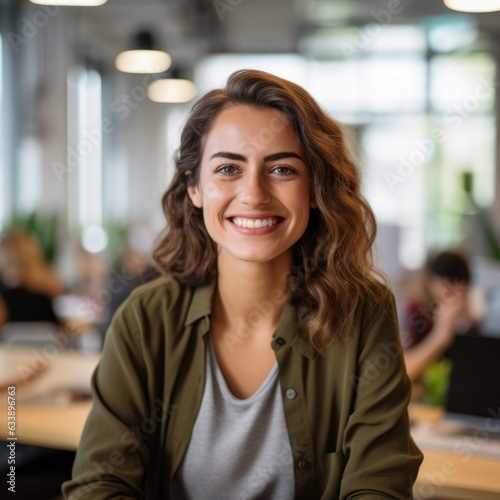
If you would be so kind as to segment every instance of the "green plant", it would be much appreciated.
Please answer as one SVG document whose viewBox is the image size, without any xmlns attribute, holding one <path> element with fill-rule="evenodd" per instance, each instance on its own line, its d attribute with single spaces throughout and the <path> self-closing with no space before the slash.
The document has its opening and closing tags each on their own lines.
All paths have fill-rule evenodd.
<svg viewBox="0 0 500 500">
<path fill-rule="evenodd" d="M 48 262 L 53 262 L 57 252 L 57 248 L 59 232 L 59 217 L 55 214 L 42 214 L 34 211 L 24 215 L 15 214 L 8 223 L 6 228 L 6 232 L 18 230 L 23 230 L 35 236 L 39 242 L 43 253 Z"/>
</svg>

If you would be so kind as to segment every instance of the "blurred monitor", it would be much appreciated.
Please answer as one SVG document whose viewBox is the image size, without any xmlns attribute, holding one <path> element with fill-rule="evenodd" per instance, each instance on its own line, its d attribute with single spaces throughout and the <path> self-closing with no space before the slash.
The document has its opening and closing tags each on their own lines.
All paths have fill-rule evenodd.
<svg viewBox="0 0 500 500">
<path fill-rule="evenodd" d="M 417 424 L 412 427 L 412 435 L 419 446 L 448 450 L 459 456 L 481 455 L 500 459 L 500 338 L 477 336 L 456 335 L 453 345 L 448 354 L 453 364 L 450 378 L 444 418 L 438 421 Z"/>
<path fill-rule="evenodd" d="M 486 418 L 492 418 L 500 412 L 500 338 L 496 337 L 473 336 L 457 335 L 450 351 L 449 356 L 453 364 L 450 379 L 446 407 L 447 413 L 457 416 L 466 416 Z"/>
</svg>

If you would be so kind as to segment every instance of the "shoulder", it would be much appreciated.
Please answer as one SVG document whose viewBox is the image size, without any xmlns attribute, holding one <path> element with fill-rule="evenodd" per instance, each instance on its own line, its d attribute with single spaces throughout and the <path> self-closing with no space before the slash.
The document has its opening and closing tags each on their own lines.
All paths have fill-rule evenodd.
<svg viewBox="0 0 500 500">
<path fill-rule="evenodd" d="M 181 295 L 192 292 L 191 288 L 185 285 L 170 275 L 164 275 L 137 287 L 133 290 L 128 301 L 135 303 L 140 303 L 145 304 L 159 302 L 167 302 L 170 300 L 176 300 Z"/>
<path fill-rule="evenodd" d="M 380 343 L 394 343 L 399 337 L 399 327 L 394 295 L 391 289 L 385 283 L 375 283 L 370 285 L 370 289 L 366 291 L 366 295 L 359 303 L 356 313 L 352 335 L 357 338 L 356 344 L 362 349 L 370 349 Z"/>
<path fill-rule="evenodd" d="M 391 342 L 397 337 L 399 329 L 393 292 L 384 282 L 373 282 L 365 287 L 364 292 L 357 303 L 352 305 L 355 309 L 352 321 L 347 325 L 343 339 L 333 343 L 330 349 L 335 357 L 340 352 L 347 356 L 351 355 L 357 358 L 360 352 L 381 341 Z"/>
<path fill-rule="evenodd" d="M 167 275 L 155 279 L 134 289 L 130 295 L 120 307 L 118 311 L 121 316 L 134 316 L 136 320 L 147 318 L 163 318 L 167 315 L 174 313 L 177 316 L 187 313 L 195 289 L 182 283 L 173 277 Z"/>
</svg>

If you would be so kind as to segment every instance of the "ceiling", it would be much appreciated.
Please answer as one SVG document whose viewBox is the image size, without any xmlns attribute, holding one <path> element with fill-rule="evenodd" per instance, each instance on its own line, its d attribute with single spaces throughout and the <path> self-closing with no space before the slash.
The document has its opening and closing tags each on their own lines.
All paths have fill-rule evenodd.
<svg viewBox="0 0 500 500">
<path fill-rule="evenodd" d="M 127 47 L 131 38 L 137 31 L 145 28 L 151 30 L 157 39 L 160 47 L 168 51 L 175 60 L 191 65 L 205 54 L 213 52 L 293 52 L 297 50 L 299 37 L 323 27 L 360 26 L 376 23 L 378 18 L 388 25 L 420 23 L 426 17 L 453 13 L 438 0 L 178 0 L 108 0 L 107 5 L 91 8 L 66 8 L 71 14 L 68 18 L 68 23 L 74 23 L 81 50 L 91 55 L 112 60 L 117 53 Z M 472 16 L 481 30 L 495 38 L 500 34 L 500 12 Z M 26 8 L 29 0 L 22 0 L 21 4 Z"/>
</svg>

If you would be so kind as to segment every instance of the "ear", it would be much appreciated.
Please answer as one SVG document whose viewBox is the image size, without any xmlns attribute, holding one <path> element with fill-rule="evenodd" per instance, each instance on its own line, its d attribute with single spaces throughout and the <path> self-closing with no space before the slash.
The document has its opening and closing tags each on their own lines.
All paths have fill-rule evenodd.
<svg viewBox="0 0 500 500">
<path fill-rule="evenodd" d="M 194 206 L 198 208 L 202 208 L 203 204 L 202 199 L 202 197 L 197 185 L 190 185 L 187 187 L 188 193 Z"/>
</svg>

